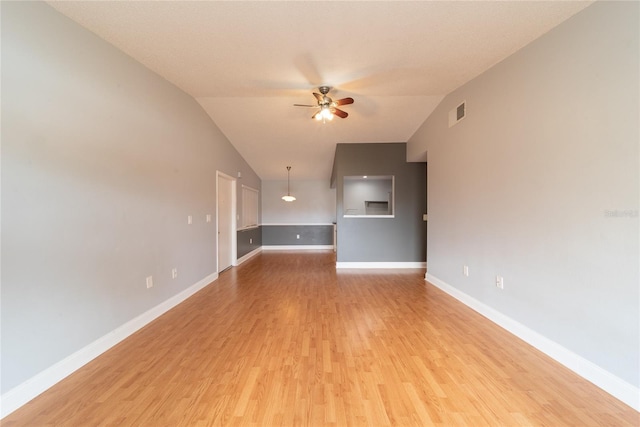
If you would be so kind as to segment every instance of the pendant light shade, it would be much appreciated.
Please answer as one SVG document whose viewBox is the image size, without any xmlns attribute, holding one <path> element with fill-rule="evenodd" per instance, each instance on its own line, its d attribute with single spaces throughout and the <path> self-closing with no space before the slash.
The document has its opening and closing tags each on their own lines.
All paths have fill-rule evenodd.
<svg viewBox="0 0 640 427">
<path fill-rule="evenodd" d="M 290 172 L 291 166 L 287 166 L 287 195 L 283 196 L 282 199 L 287 202 L 291 202 L 296 200 L 296 198 L 290 194 Z"/>
</svg>

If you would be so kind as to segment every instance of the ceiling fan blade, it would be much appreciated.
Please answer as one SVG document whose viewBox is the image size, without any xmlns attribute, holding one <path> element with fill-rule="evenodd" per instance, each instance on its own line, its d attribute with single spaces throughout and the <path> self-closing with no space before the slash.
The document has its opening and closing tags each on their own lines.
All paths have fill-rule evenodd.
<svg viewBox="0 0 640 427">
<path fill-rule="evenodd" d="M 331 112 L 337 116 L 342 118 L 346 118 L 348 115 L 348 113 L 339 109 L 336 108 Z"/>
<path fill-rule="evenodd" d="M 293 106 L 302 107 L 308 107 L 317 108 L 318 106 L 319 105 L 315 105 L 299 104 L 293 104 Z"/>
<path fill-rule="evenodd" d="M 320 117 L 321 111 L 319 111 L 315 113 L 312 117 L 312 119 L 316 120 Z"/>
<path fill-rule="evenodd" d="M 323 95 L 314 92 L 313 94 L 319 102 L 322 102 L 323 100 Z"/>
<path fill-rule="evenodd" d="M 349 97 L 347 98 L 340 99 L 335 101 L 335 104 L 338 106 L 344 105 L 353 104 L 354 102 L 353 98 Z"/>
</svg>

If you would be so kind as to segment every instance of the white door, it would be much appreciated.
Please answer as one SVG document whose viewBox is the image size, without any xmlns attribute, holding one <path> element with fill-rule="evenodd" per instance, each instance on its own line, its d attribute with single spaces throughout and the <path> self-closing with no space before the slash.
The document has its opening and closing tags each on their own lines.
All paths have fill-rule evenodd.
<svg viewBox="0 0 640 427">
<path fill-rule="evenodd" d="M 217 219 L 218 241 L 217 245 L 218 249 L 218 272 L 222 272 L 233 264 L 233 240 L 234 226 L 233 216 L 235 210 L 233 196 L 234 180 L 225 175 L 218 173 L 217 178 Z"/>
</svg>

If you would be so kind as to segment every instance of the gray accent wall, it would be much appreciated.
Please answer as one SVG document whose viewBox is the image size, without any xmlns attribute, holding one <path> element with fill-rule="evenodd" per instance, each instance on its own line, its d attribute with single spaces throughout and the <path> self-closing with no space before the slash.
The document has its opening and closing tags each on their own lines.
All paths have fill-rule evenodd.
<svg viewBox="0 0 640 427">
<path fill-rule="evenodd" d="M 367 143 L 365 144 L 337 144 L 334 163 L 337 198 L 336 208 L 337 224 L 337 262 L 424 262 L 426 257 L 426 224 L 421 216 L 426 212 L 426 163 L 406 163 L 406 143 Z M 395 205 L 393 218 L 343 218 L 343 187 L 344 177 L 357 175 L 393 175 L 395 179 Z"/>
<path fill-rule="evenodd" d="M 262 245 L 262 231 L 261 227 L 254 227 L 256 228 L 245 229 L 237 231 L 237 258 L 239 259 L 244 256 L 261 247 Z"/>
<path fill-rule="evenodd" d="M 266 225 L 262 227 L 262 241 L 264 246 L 279 246 L 302 245 L 333 245 L 334 229 L 333 225 Z"/>
<path fill-rule="evenodd" d="M 597 2 L 447 96 L 409 141 L 410 152 L 428 152 L 428 273 L 636 387 L 640 386 L 639 167 L 639 75 L 639 28 L 640 4 L 636 2 Z M 448 112 L 466 99 L 466 118 L 453 127 L 448 127 Z M 495 287 L 496 275 L 504 276 L 504 290 Z M 469 265 L 469 278 L 462 275 L 464 265 Z"/>
<path fill-rule="evenodd" d="M 2 82 L 2 141 L 1 342 L 1 390 L 3 394 L 150 309 L 216 273 L 216 169 L 234 177 L 241 171 L 244 184 L 260 189 L 260 180 L 194 99 L 126 55 L 41 2 L 2 2 Z M 153 276 L 154 287 L 146 289 L 145 277 Z M 178 268 L 178 278 L 171 279 L 171 268 Z M 187 225 L 187 216 L 193 216 L 193 225 Z M 206 214 L 212 214 L 212 222 L 206 223 Z"/>
</svg>

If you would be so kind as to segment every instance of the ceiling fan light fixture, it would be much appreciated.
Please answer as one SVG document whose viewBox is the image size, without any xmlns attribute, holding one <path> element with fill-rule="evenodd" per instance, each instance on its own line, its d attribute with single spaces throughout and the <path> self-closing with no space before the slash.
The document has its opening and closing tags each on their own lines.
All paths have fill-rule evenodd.
<svg viewBox="0 0 640 427">
<path fill-rule="evenodd" d="M 317 105 L 298 104 L 292 104 L 297 107 L 316 107 L 320 108 L 313 114 L 312 119 L 323 122 L 329 121 L 333 120 L 334 116 L 337 116 L 344 119 L 344 118 L 348 117 L 348 113 L 337 108 L 339 106 L 353 104 L 354 102 L 353 98 L 349 97 L 336 100 L 332 100 L 327 94 L 331 88 L 328 86 L 320 86 L 319 89 L 320 93 L 313 92 L 317 102 Z"/>
<path fill-rule="evenodd" d="M 333 119 L 333 115 L 330 109 L 331 108 L 324 106 L 326 107 L 322 107 L 321 111 L 321 115 L 323 119 L 331 120 Z"/>
<path fill-rule="evenodd" d="M 282 200 L 286 202 L 292 202 L 296 200 L 296 198 L 290 194 L 290 174 L 291 166 L 286 166 L 287 172 L 287 195 L 282 196 Z"/>
</svg>

